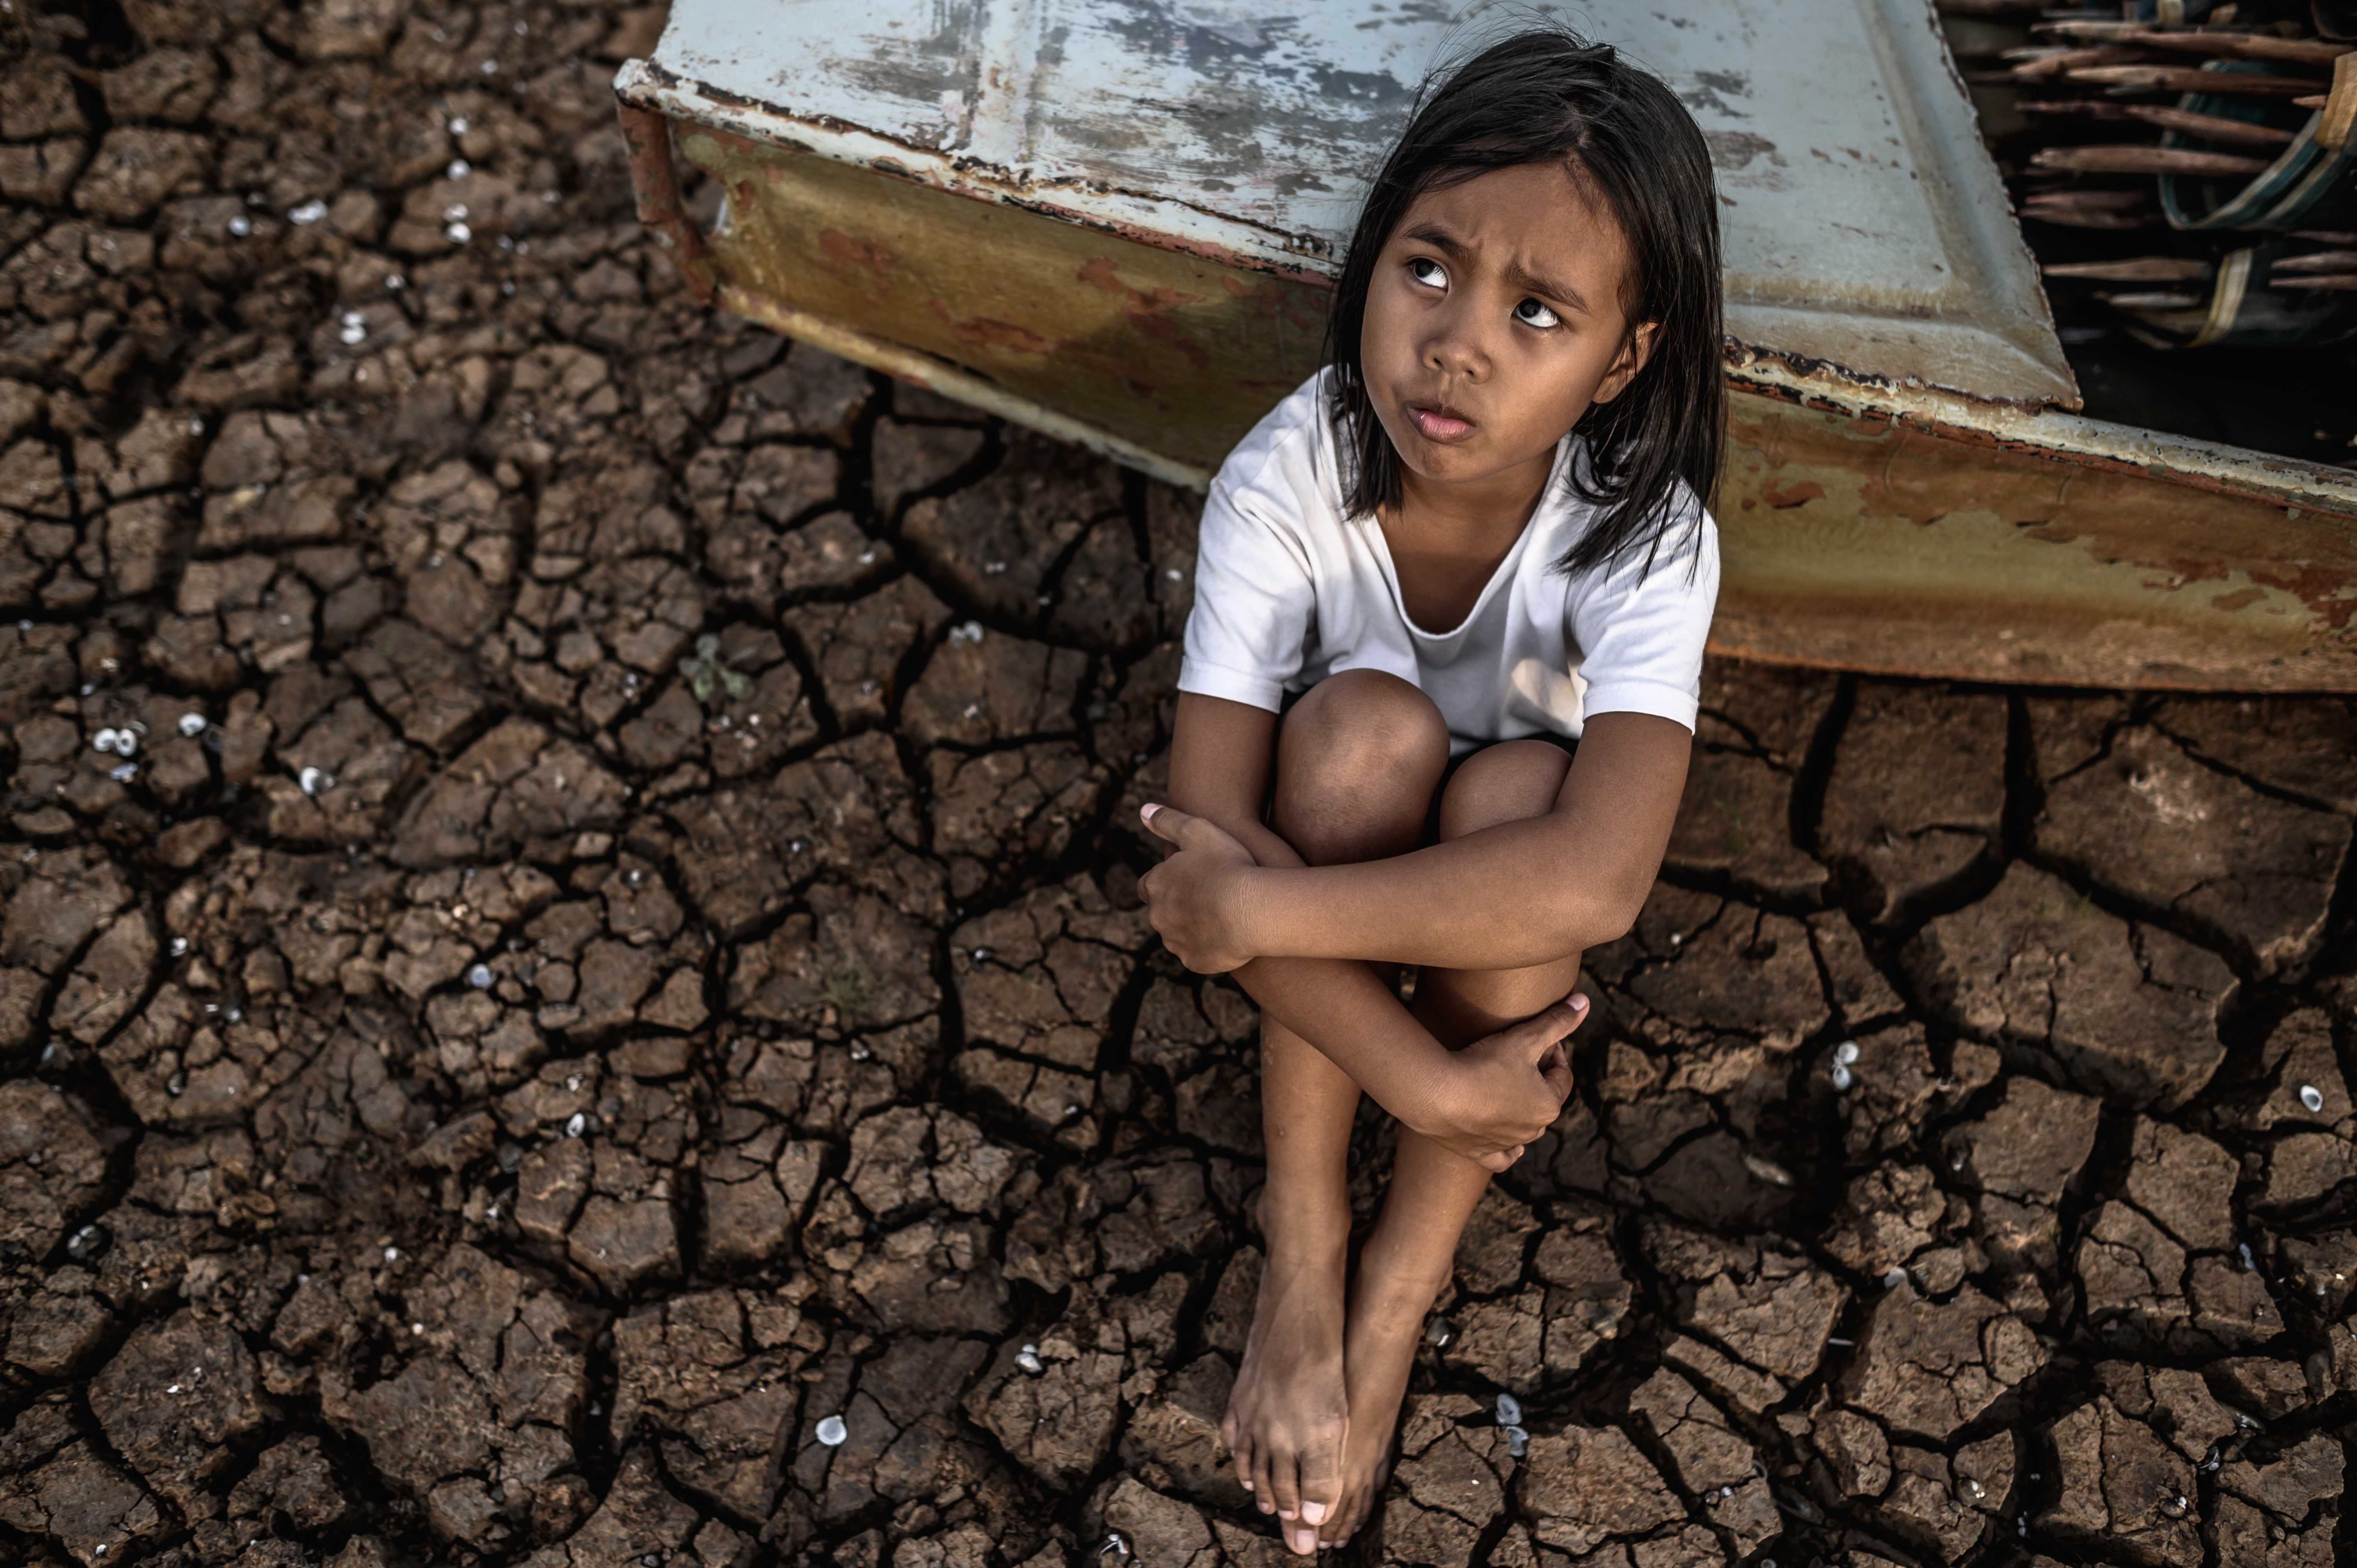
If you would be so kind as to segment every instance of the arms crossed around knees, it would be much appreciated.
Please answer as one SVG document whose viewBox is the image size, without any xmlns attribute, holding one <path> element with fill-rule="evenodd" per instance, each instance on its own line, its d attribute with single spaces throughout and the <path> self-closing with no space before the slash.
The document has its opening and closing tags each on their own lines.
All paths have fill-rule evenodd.
<svg viewBox="0 0 2357 1568">
<path fill-rule="evenodd" d="M 1636 714 L 1598 715 L 1550 812 L 1387 859 L 1312 868 L 1260 815 L 1275 760 L 1277 715 L 1252 705 L 1182 693 L 1172 754 L 1169 814 L 1150 825 L 1182 847 L 1146 879 L 1157 929 L 1164 929 L 1175 891 L 1225 929 L 1233 961 L 1194 966 L 1228 969 L 1270 1016 L 1300 1033 L 1402 1122 L 1497 1169 L 1501 1154 L 1544 1131 L 1571 1086 L 1561 1042 L 1581 1018 L 1586 999 L 1571 999 L 1453 1054 L 1403 1006 L 1371 962 L 1410 962 L 1453 969 L 1515 969 L 1563 958 L 1624 932 L 1650 886 L 1674 820 L 1691 737 L 1681 725 Z"/>
</svg>

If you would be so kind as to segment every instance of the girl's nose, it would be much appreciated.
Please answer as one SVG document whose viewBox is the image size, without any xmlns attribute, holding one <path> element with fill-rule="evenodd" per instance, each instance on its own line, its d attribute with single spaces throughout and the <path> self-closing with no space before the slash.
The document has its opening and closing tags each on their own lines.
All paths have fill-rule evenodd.
<svg viewBox="0 0 2357 1568">
<path fill-rule="evenodd" d="M 1477 381 L 1486 379 L 1491 364 L 1490 355 L 1473 335 L 1457 327 L 1442 327 L 1426 341 L 1422 359 L 1428 368 L 1445 374 L 1461 376 L 1469 381 Z"/>
</svg>

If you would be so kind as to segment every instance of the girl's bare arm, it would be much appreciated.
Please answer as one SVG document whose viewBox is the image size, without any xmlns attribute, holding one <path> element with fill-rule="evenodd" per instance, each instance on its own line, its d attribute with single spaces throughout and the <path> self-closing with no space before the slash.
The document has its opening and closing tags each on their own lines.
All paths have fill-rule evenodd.
<svg viewBox="0 0 2357 1568">
<path fill-rule="evenodd" d="M 1235 978 L 1268 1015 L 1301 1035 L 1402 1122 L 1500 1169 L 1493 1154 L 1526 1139 L 1552 1120 L 1565 1088 L 1527 1069 L 1518 1075 L 1485 1057 L 1449 1051 L 1414 1017 L 1366 962 L 1337 952 L 1318 957 L 1264 957 L 1235 969 Z M 1183 693 L 1178 697 L 1171 752 L 1170 798 L 1177 809 L 1215 825 L 1261 866 L 1306 871 L 1302 858 L 1259 818 L 1274 758 L 1276 715 L 1249 705 Z M 1491 1122 L 1509 1127 L 1534 1119 L 1534 1126 L 1491 1139 L 1484 1132 Z M 1577 1015 L 1566 1012 L 1556 1035 L 1568 1033 Z"/>
<path fill-rule="evenodd" d="M 1341 957 L 1465 969 L 1505 969 L 1545 962 L 1613 940 L 1630 929 L 1652 883 L 1674 823 L 1691 750 L 1691 733 L 1674 721 L 1646 714 L 1609 712 L 1590 720 L 1554 810 L 1389 859 L 1334 866 L 1241 865 L 1221 855 L 1208 834 L 1189 840 L 1187 824 L 1157 822 L 1157 830 L 1183 847 L 1156 873 L 1154 921 L 1174 951 L 1196 968 L 1220 968 L 1246 958 L 1330 959 Z"/>
</svg>

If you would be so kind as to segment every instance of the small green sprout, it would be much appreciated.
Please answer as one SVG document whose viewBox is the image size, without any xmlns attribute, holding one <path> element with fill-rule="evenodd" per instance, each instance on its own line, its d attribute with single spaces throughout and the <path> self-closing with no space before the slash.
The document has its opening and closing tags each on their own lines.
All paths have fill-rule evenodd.
<svg viewBox="0 0 2357 1568">
<path fill-rule="evenodd" d="M 696 639 L 694 654 L 681 659 L 676 668 L 688 679 L 691 690 L 698 703 L 708 705 L 716 691 L 725 692 L 728 699 L 741 699 L 752 690 L 752 680 L 719 656 L 719 637 L 706 632 Z"/>
<path fill-rule="evenodd" d="M 832 972 L 823 979 L 817 994 L 822 1004 L 834 1009 L 839 1015 L 848 1018 L 864 1016 L 876 999 L 876 985 L 871 976 L 860 970 Z"/>
</svg>

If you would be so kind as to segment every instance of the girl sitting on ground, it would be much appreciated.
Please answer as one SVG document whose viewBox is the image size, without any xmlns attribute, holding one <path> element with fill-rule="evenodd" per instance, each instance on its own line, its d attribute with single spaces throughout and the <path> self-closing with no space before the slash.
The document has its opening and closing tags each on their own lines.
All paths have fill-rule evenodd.
<svg viewBox="0 0 2357 1568">
<path fill-rule="evenodd" d="M 1334 297 L 1327 365 L 1264 419 L 1224 461 L 1207 499 L 1176 713 L 1168 803 L 1144 807 L 1149 829 L 1174 848 L 1141 882 L 1156 930 L 1190 970 L 1232 972 L 1262 1009 L 1265 1257 L 1253 1326 L 1222 1429 L 1242 1478 L 1297 1553 L 1349 1540 L 1378 1497 L 1424 1317 L 1448 1276 L 1459 1235 L 1489 1182 L 1554 1123 L 1573 1085 L 1564 1042 L 1587 1004 L 1572 992 L 1584 950 L 1628 930 L 1655 878 L 1682 794 L 1719 568 L 1715 525 L 1703 508 L 1722 445 L 1720 266 L 1712 166 L 1699 129 L 1663 84 L 1605 48 L 1542 29 L 1490 47 L 1425 99 L 1369 191 Z M 1400 1124 L 1384 1205 L 1349 1278 L 1348 1143 L 1362 1091 Z M 1401 966 L 1415 969 L 1412 1004 L 1398 999 Z"/>
</svg>

